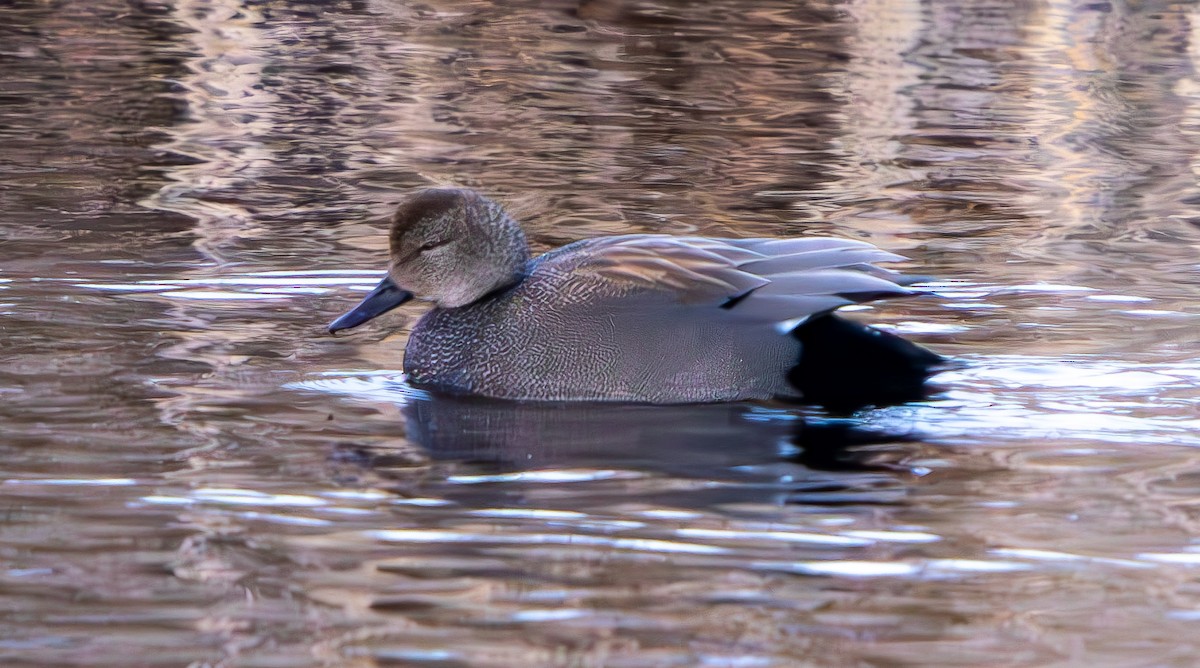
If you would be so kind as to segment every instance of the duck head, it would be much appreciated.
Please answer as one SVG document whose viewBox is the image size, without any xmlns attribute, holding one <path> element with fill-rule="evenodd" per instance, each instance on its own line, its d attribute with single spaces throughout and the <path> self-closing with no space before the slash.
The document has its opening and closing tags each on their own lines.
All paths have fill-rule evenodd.
<svg viewBox="0 0 1200 668">
<path fill-rule="evenodd" d="M 519 225 L 509 217 L 497 203 L 471 190 L 440 188 L 421 191 L 399 206 L 392 219 L 389 237 L 390 257 L 387 276 L 354 308 L 329 325 L 330 333 L 358 326 L 414 298 L 430 301 L 443 308 L 454 308 L 472 303 L 490 293 L 520 281 L 529 257 L 526 239 Z"/>
</svg>

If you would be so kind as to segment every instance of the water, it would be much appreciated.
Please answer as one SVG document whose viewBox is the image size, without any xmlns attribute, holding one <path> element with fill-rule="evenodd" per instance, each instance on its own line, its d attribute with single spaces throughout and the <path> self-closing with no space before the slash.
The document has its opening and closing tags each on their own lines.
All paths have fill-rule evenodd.
<svg viewBox="0 0 1200 668">
<path fill-rule="evenodd" d="M 1200 276 L 1198 9 L 1191 4 L 844 1 L 840 3 L 269 3 L 102 1 L 87 3 L 10 3 L 0 9 L 0 478 L 0 658 L 2 665 L 175 666 L 1194 666 L 1200 617 L 1200 364 L 1197 360 Z M 905 270 L 936 277 L 921 297 L 856 313 L 967 363 L 940 376 L 941 399 L 840 417 L 776 406 L 637 407 L 509 406 L 431 398 L 406 386 L 399 371 L 406 332 L 420 310 L 409 306 L 350 336 L 328 337 L 322 328 L 378 279 L 385 242 L 381 218 L 409 188 L 433 183 L 471 185 L 506 199 L 540 250 L 594 234 L 636 231 L 746 236 L 833 234 L 865 239 L 912 258 Z"/>
</svg>

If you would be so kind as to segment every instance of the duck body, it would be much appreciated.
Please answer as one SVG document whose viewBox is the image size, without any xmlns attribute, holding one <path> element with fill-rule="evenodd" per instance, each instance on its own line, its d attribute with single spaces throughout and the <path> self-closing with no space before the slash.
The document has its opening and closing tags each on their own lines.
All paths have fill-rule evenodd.
<svg viewBox="0 0 1200 668">
<path fill-rule="evenodd" d="M 430 297 L 437 304 L 417 322 L 406 345 L 404 369 L 412 385 L 439 392 L 519 400 L 690 403 L 780 398 L 849 408 L 918 397 L 942 358 L 901 338 L 831 314 L 839 306 L 909 293 L 901 276 L 871 263 L 901 259 L 862 241 L 832 238 L 722 239 L 643 234 L 581 240 L 529 260 L 520 228 L 492 201 L 467 190 L 424 190 L 399 209 L 393 222 L 390 274 L 359 306 L 329 327 L 331 331 L 353 327 L 417 295 Z"/>
<path fill-rule="evenodd" d="M 508 289 L 460 308 L 432 308 L 415 326 L 405 350 L 404 371 L 414 385 L 442 391 L 512 399 L 684 403 L 763 399 L 795 393 L 784 377 L 799 355 L 799 342 L 772 330 L 767 323 L 746 323 L 728 309 L 695 307 L 667 291 L 630 281 L 614 281 L 595 271 L 594 239 L 572 244 L 530 261 L 524 279 Z M 628 243 L 653 240 L 651 236 L 630 236 Z"/>
</svg>

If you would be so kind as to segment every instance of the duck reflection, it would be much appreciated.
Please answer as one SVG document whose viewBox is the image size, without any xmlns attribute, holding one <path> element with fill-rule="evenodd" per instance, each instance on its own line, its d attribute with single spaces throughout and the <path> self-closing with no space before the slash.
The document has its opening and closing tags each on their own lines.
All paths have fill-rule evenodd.
<svg viewBox="0 0 1200 668">
<path fill-rule="evenodd" d="M 776 475 L 775 467 L 786 464 L 822 471 L 903 471 L 903 458 L 911 452 L 909 434 L 881 431 L 848 419 L 831 419 L 801 415 L 791 408 L 744 403 L 722 403 L 661 406 L 593 403 L 520 403 L 419 392 L 411 394 L 404 408 L 408 439 L 427 450 L 433 459 L 469 461 L 500 471 L 524 471 L 562 466 L 646 470 L 691 478 L 711 478 L 719 472 L 764 470 Z"/>
</svg>

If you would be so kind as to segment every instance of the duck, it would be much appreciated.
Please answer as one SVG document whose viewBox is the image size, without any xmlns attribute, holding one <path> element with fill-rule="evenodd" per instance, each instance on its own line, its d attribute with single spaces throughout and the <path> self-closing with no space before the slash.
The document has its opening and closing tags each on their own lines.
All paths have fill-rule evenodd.
<svg viewBox="0 0 1200 668">
<path fill-rule="evenodd" d="M 632 234 L 586 238 L 532 257 L 523 229 L 496 201 L 471 189 L 430 188 L 417 192 L 399 205 L 390 221 L 387 275 L 357 305 L 327 326 L 331 334 L 357 327 L 416 298 L 433 304 L 413 327 L 405 348 L 403 370 L 410 385 L 430 392 L 522 401 L 675 404 L 774 400 L 812 404 L 842 410 L 923 399 L 928 395 L 927 380 L 947 361 L 942 356 L 901 337 L 836 314 L 839 307 L 913 294 L 913 278 L 876 265 L 905 259 L 861 240 L 829 237 L 741 238 Z"/>
</svg>

